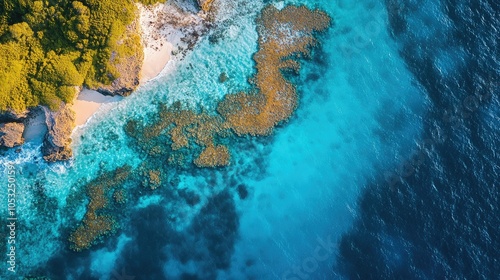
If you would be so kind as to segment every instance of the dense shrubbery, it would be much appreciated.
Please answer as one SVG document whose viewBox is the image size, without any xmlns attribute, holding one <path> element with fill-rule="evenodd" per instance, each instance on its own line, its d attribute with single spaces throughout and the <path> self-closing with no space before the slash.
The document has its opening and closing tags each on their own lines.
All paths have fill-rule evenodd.
<svg viewBox="0 0 500 280">
<path fill-rule="evenodd" d="M 41 104 L 54 108 L 62 102 L 71 102 L 76 95 L 76 87 L 84 84 L 90 87 L 96 87 L 101 84 L 109 84 L 120 75 L 114 66 L 120 59 L 140 50 L 140 36 L 126 38 L 124 34 L 127 26 L 133 22 L 137 8 L 131 0 L 82 0 L 78 1 L 60 0 L 37 1 L 31 0 L 7 0 L 0 3 L 0 111 L 9 108 L 19 111 Z M 140 2 L 150 4 L 163 1 L 141 0 Z"/>
<path fill-rule="evenodd" d="M 139 2 L 145 5 L 153 5 L 157 3 L 164 3 L 168 1 L 166 0 L 140 0 L 136 1 Z"/>
</svg>

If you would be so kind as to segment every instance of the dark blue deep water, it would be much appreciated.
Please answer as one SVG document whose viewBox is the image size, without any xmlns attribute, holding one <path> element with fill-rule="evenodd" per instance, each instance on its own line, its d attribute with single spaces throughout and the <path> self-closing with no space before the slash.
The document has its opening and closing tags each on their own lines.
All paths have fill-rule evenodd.
<svg viewBox="0 0 500 280">
<path fill-rule="evenodd" d="M 415 155 L 397 169 L 384 174 L 379 174 L 379 179 L 366 186 L 358 202 L 359 214 L 351 230 L 343 236 L 335 269 L 349 279 L 500 279 L 500 125 L 499 88 L 500 66 L 499 62 L 500 10 L 499 1 L 441 1 L 444 13 L 439 15 L 434 14 L 428 8 L 434 5 L 429 1 L 405 1 L 387 0 L 386 7 L 398 7 L 389 14 L 391 35 L 404 46 L 401 53 L 411 71 L 424 87 L 431 103 L 425 118 L 423 136 Z M 437 68 L 436 57 L 447 56 L 442 59 L 453 65 L 450 70 Z M 446 22 L 435 23 L 446 17 Z M 423 28 L 428 34 L 422 36 Z"/>
</svg>

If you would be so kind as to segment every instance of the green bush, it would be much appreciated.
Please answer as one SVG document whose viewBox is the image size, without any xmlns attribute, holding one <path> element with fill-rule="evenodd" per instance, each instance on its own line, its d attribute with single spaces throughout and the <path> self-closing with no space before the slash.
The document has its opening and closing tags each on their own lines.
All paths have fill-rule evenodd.
<svg viewBox="0 0 500 280">
<path fill-rule="evenodd" d="M 10 0 L 0 2 L 0 84 L 0 110 L 13 109 L 18 112 L 40 104 L 55 108 L 61 101 L 69 103 L 74 99 L 77 88 L 83 85 L 94 88 L 102 84 L 109 84 L 120 75 L 115 66 L 120 60 L 128 57 L 141 50 L 140 36 L 124 37 L 126 27 L 131 24 L 137 15 L 137 8 L 132 0 L 88 0 L 72 1 L 66 0 L 54 1 Z M 166 1 L 140 0 L 144 4 L 152 4 Z"/>
<path fill-rule="evenodd" d="M 166 0 L 141 0 L 137 1 L 145 5 L 153 5 L 159 3 L 164 3 L 168 1 Z"/>
</svg>

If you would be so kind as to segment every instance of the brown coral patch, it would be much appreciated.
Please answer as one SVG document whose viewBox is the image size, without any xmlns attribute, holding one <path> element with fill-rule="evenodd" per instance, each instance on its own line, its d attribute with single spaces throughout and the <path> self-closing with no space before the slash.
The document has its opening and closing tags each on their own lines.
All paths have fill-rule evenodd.
<svg viewBox="0 0 500 280">
<path fill-rule="evenodd" d="M 115 201 L 116 202 L 122 204 L 126 202 L 126 195 L 124 190 L 122 189 L 118 190 L 117 190 L 113 193 L 113 197 Z"/>
<path fill-rule="evenodd" d="M 171 150 L 173 151 L 168 158 L 168 162 L 172 164 L 183 162 L 182 149 L 198 146 L 204 149 L 215 146 L 215 138 L 218 136 L 222 137 L 227 136 L 228 132 L 227 128 L 223 126 L 223 121 L 221 117 L 209 115 L 205 112 L 198 112 L 188 109 L 183 109 L 178 102 L 169 107 L 165 106 L 161 106 L 158 114 L 158 120 L 151 125 L 145 127 L 142 134 L 142 138 L 144 138 L 144 144 L 149 154 L 157 154 L 161 153 L 161 149 L 156 146 L 148 147 L 148 140 L 157 138 L 161 135 L 168 135 L 171 142 Z M 134 123 L 129 123 L 126 128 L 127 133 L 133 135 L 137 133 Z M 225 161 L 213 162 L 218 164 L 211 167 L 220 166 L 223 162 L 228 163 L 229 159 Z"/>
<path fill-rule="evenodd" d="M 326 29 L 330 24 L 330 17 L 325 13 L 318 10 L 310 10 L 304 6 L 288 6 L 281 11 L 270 5 L 264 9 L 260 17 L 257 21 L 259 36 L 259 50 L 254 56 L 257 72 L 253 79 L 257 92 L 256 94 L 239 93 L 232 95 L 227 95 L 218 107 L 218 111 L 226 120 L 231 128 L 239 135 L 247 134 L 256 135 L 265 135 L 270 134 L 274 126 L 290 117 L 297 106 L 297 95 L 295 86 L 283 76 L 282 70 L 299 71 L 300 65 L 292 56 L 309 55 L 311 47 L 315 46 L 317 42 L 314 37 L 314 32 Z"/>
<path fill-rule="evenodd" d="M 146 184 L 153 190 L 157 188 L 161 185 L 162 180 L 161 179 L 161 172 L 158 170 L 149 170 L 147 173 L 147 180 Z"/>
<path fill-rule="evenodd" d="M 123 184 L 130 174 L 131 168 L 127 166 L 125 167 L 119 168 L 113 172 L 107 173 L 97 178 L 86 186 L 86 190 L 90 200 L 87 206 L 87 210 L 82 222 L 72 233 L 69 238 L 71 250 L 79 251 L 86 249 L 93 245 L 98 239 L 114 230 L 116 222 L 112 216 L 99 213 L 101 211 L 109 207 L 110 201 L 115 188 Z"/>
<path fill-rule="evenodd" d="M 230 154 L 228 148 L 225 146 L 219 145 L 221 146 L 210 146 L 204 149 L 200 155 L 195 159 L 194 163 L 199 167 L 214 167 L 225 166 L 229 165 Z"/>
</svg>

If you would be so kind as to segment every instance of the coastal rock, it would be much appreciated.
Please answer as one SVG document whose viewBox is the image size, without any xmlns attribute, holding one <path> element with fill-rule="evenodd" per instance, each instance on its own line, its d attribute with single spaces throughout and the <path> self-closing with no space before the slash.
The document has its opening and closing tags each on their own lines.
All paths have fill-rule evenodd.
<svg viewBox="0 0 500 280">
<path fill-rule="evenodd" d="M 208 12 L 210 9 L 214 0 L 197 0 L 198 4 L 203 11 Z"/>
<path fill-rule="evenodd" d="M 29 111 L 27 110 L 26 110 L 22 112 L 17 112 L 10 110 L 6 110 L 8 111 L 0 111 L 0 122 L 6 123 L 9 122 L 22 122 L 28 115 Z"/>
<path fill-rule="evenodd" d="M 94 89 L 102 94 L 107 95 L 114 96 L 118 95 L 123 96 L 129 96 L 138 86 L 140 82 L 140 74 L 144 57 L 143 49 L 141 43 L 135 47 L 138 49 L 133 50 L 133 54 L 126 57 L 119 57 L 116 52 L 112 52 L 110 63 L 114 65 L 119 76 L 109 85 L 101 85 Z M 139 15 L 134 22 L 128 25 L 122 39 L 119 44 L 126 44 L 133 45 L 137 42 L 140 42 Z"/>
<path fill-rule="evenodd" d="M 139 80 L 138 75 L 135 76 L 127 74 L 124 74 L 124 77 L 117 78 L 112 84 L 108 86 L 104 86 L 96 88 L 95 90 L 104 95 L 115 96 L 117 95 L 122 96 L 129 96 L 136 88 L 139 84 Z M 131 73 L 129 72 L 120 72 L 123 73 Z M 140 67 L 139 70 L 140 72 Z M 122 70 L 125 71 L 127 70 Z"/>
<path fill-rule="evenodd" d="M 0 124 L 0 147 L 4 147 L 11 148 L 21 145 L 25 142 L 24 141 L 23 137 L 22 137 L 24 129 L 24 124 L 15 122 L 12 122 L 8 123 L 4 123 Z"/>
<path fill-rule="evenodd" d="M 10 148 L 24 144 L 23 134 L 25 127 L 23 123 L 27 117 L 29 112 L 28 110 L 21 112 L 16 112 L 12 110 L 5 111 L 0 111 L 0 147 Z"/>
<path fill-rule="evenodd" d="M 66 160 L 70 159 L 72 155 L 72 151 L 70 145 L 72 141 L 70 137 L 75 125 L 75 114 L 70 105 L 62 104 L 57 111 L 51 111 L 44 107 L 47 129 L 48 129 L 43 142 L 42 151 L 45 161 L 52 162 Z"/>
</svg>

